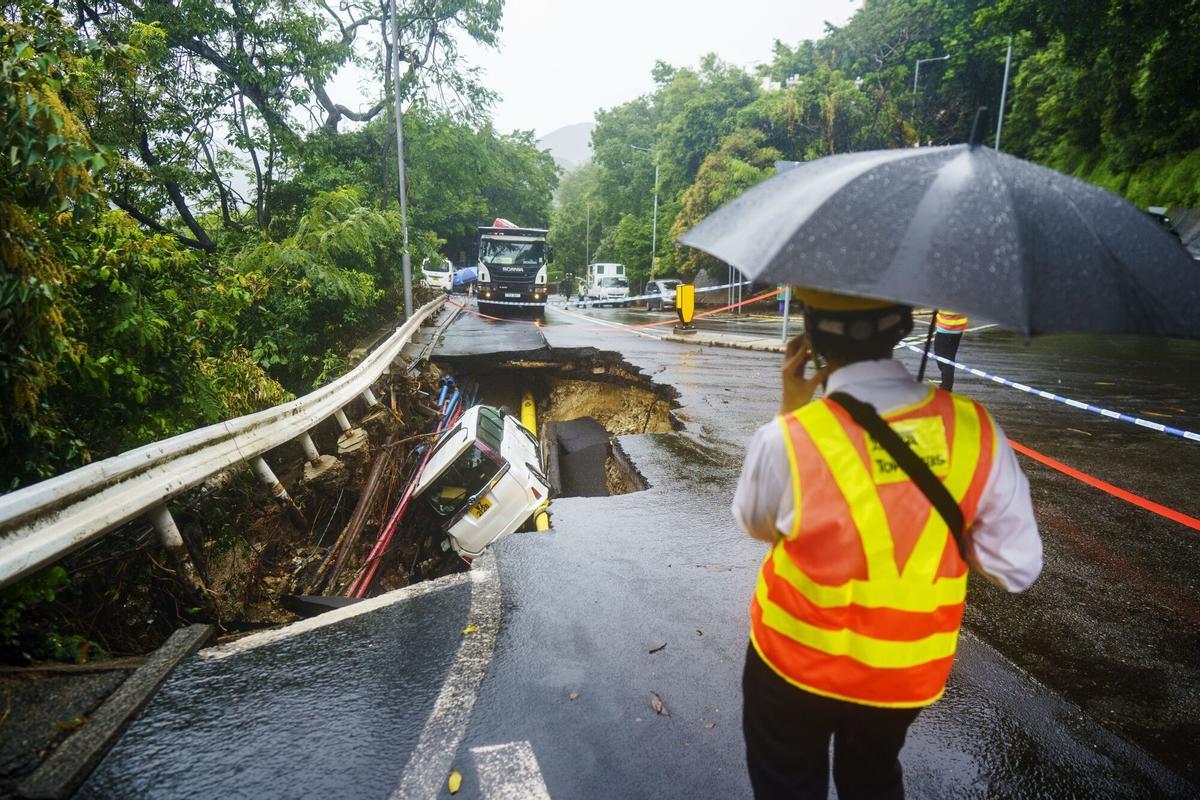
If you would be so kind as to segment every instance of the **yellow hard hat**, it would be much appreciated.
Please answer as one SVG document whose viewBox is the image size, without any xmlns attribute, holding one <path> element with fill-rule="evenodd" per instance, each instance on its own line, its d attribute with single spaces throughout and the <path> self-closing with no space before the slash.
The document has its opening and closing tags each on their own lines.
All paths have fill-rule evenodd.
<svg viewBox="0 0 1200 800">
<path fill-rule="evenodd" d="M 903 304 L 892 301 L 883 300 L 840 294 L 823 290 L 797 287 L 795 291 L 796 295 L 808 307 L 815 310 L 837 312 L 870 311 L 888 308 Z"/>
</svg>

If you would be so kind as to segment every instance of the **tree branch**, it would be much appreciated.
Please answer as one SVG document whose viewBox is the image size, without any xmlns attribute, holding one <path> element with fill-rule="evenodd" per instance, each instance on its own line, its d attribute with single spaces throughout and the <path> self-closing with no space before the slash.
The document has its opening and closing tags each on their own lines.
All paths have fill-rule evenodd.
<svg viewBox="0 0 1200 800">
<path fill-rule="evenodd" d="M 158 233 L 172 236 L 186 246 L 206 251 L 210 251 L 199 242 L 167 228 L 156 220 L 143 213 L 134 206 L 115 194 L 108 197 L 114 205 L 123 210 L 141 224 Z"/>
<path fill-rule="evenodd" d="M 215 251 L 215 245 L 205 231 L 192 214 L 184 196 L 177 182 L 163 177 L 161 180 L 182 220 L 195 237 L 196 245 L 207 252 Z M 148 167 L 159 167 L 161 163 L 151 150 L 147 133 L 144 127 L 140 127 L 138 133 L 138 145 L 140 154 Z"/>
</svg>

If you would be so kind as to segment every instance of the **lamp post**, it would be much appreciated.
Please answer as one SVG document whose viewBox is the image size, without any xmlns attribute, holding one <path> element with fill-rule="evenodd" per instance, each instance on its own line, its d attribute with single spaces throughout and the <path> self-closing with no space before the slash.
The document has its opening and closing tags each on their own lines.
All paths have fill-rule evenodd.
<svg viewBox="0 0 1200 800">
<path fill-rule="evenodd" d="M 653 274 L 654 262 L 656 251 L 657 216 L 658 202 L 659 180 L 659 165 L 656 151 L 649 148 L 645 148 L 630 144 L 630 147 L 635 150 L 650 153 L 654 156 L 654 190 L 652 224 L 652 246 L 651 255 L 650 274 Z"/>
<path fill-rule="evenodd" d="M 405 320 L 411 318 L 413 311 L 413 300 L 407 214 L 406 177 L 403 138 L 403 121 L 399 86 L 400 80 L 399 35 L 396 5 L 396 0 L 390 0 L 389 11 L 392 42 L 393 90 L 395 94 L 395 119 L 398 167 L 398 183 L 402 236 L 402 269 L 405 310 Z"/>
<path fill-rule="evenodd" d="M 1000 101 L 997 127 L 994 146 L 996 151 L 1000 151 L 1001 133 L 1003 124 L 1007 91 L 1013 46 L 1013 37 L 1010 35 L 1008 42 L 1001 96 Z"/>
<path fill-rule="evenodd" d="M 918 87 L 919 75 L 920 67 L 922 63 L 945 61 L 949 60 L 951 55 L 947 54 L 942 56 L 916 60 L 915 65 L 914 74 L 912 110 L 910 114 L 910 121 L 913 125 L 915 130 L 915 117 L 916 95 Z"/>
</svg>

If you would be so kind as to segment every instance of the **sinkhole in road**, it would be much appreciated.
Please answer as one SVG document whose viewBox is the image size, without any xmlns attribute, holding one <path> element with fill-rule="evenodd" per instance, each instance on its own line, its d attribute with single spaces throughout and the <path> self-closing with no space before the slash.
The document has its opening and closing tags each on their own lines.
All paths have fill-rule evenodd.
<svg viewBox="0 0 1200 800">
<path fill-rule="evenodd" d="M 493 356 L 462 358 L 438 362 L 437 367 L 476 394 L 476 402 L 501 407 L 519 417 L 523 395 L 531 393 L 535 402 L 543 462 L 555 497 L 623 495 L 649 488 L 645 480 L 623 451 L 616 438 L 623 435 L 674 432 L 682 427 L 673 414 L 677 394 L 673 387 L 656 383 L 615 353 L 585 349 L 551 349 L 538 352 L 535 357 L 497 358 Z"/>
</svg>

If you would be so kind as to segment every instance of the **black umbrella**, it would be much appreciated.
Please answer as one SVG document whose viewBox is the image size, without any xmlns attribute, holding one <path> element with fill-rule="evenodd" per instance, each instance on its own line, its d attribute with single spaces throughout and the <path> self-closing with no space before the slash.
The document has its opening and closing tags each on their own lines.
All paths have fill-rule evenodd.
<svg viewBox="0 0 1200 800">
<path fill-rule="evenodd" d="M 733 265 L 753 278 L 978 315 L 1027 335 L 1068 331 L 1127 333 L 1200 338 L 1200 268 L 1172 235 L 1144 213 L 1112 193 L 1071 177 L 976 144 L 876 151 L 830 156 L 792 168 L 754 187 L 710 215 L 678 240 Z"/>
</svg>

